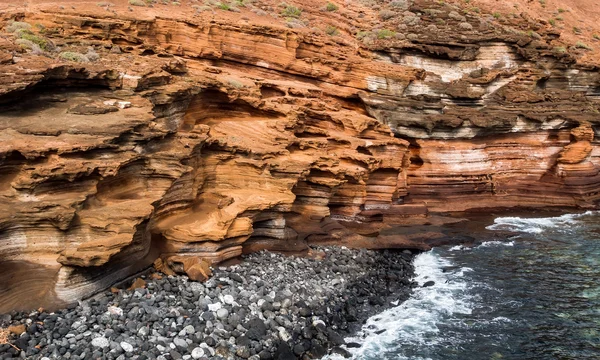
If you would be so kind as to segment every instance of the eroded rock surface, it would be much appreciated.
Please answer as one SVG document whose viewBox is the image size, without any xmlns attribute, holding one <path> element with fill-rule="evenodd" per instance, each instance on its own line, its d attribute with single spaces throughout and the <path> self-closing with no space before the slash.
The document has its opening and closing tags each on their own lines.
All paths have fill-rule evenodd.
<svg viewBox="0 0 600 360">
<path fill-rule="evenodd" d="M 578 61 L 578 52 L 555 52 L 556 31 L 524 18 L 501 23 L 446 3 L 416 0 L 380 5 L 395 15 L 388 17 L 361 3 L 342 5 L 336 13 L 305 5 L 302 17 L 314 23 L 335 25 L 338 33 L 331 36 L 308 27 L 289 29 L 275 5 L 260 1 L 251 6 L 276 11 L 262 15 L 245 8 L 239 13 L 196 11 L 184 2 L 181 7 L 162 5 L 128 11 L 124 1 L 111 8 L 42 4 L 34 11 L 10 6 L 2 15 L 6 32 L 0 42 L 0 224 L 1 267 L 6 278 L 0 285 L 0 311 L 18 307 L 50 306 L 58 302 L 70 302 L 103 289 L 153 263 L 166 273 L 180 272 L 200 281 L 210 275 L 209 265 L 262 249 L 301 254 L 309 243 L 338 244 L 357 247 L 426 249 L 443 237 L 434 227 L 450 220 L 436 213 L 503 207 L 594 207 L 600 196 L 598 134 L 600 81 L 597 64 Z M 23 50 L 22 33 L 7 31 L 16 19 L 45 49 Z M 381 232 L 393 224 L 421 229 L 394 236 Z M 77 62 L 52 48 L 85 54 L 88 62 Z M 359 32 L 374 23 L 394 31 L 393 36 L 375 29 Z M 535 29 L 535 36 L 522 30 Z"/>
</svg>

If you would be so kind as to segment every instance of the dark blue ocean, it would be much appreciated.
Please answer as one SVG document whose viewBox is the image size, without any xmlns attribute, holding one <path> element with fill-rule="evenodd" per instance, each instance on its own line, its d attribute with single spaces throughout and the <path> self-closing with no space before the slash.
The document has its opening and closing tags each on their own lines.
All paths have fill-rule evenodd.
<svg viewBox="0 0 600 360">
<path fill-rule="evenodd" d="M 459 360 L 537 359 L 600 359 L 600 212 L 588 212 L 543 218 L 502 217 L 491 220 L 487 227 L 490 233 L 507 230 L 515 232 L 504 241 L 488 241 L 483 237 L 478 245 L 471 247 L 443 247 L 418 255 L 415 261 L 417 276 L 415 280 L 421 284 L 433 279 L 435 286 L 417 288 L 408 301 L 371 318 L 356 337 L 347 340 L 362 343 L 362 348 L 350 349 L 356 359 L 454 359 Z"/>
</svg>

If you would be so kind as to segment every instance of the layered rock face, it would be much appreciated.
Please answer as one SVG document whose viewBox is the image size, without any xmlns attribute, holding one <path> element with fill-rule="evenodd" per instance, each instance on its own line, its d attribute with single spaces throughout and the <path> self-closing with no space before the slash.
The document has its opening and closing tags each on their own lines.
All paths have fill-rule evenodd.
<svg viewBox="0 0 600 360">
<path fill-rule="evenodd" d="M 374 11 L 356 3 L 333 15 L 315 9 L 304 12 L 318 20 L 329 16 L 342 32 L 334 37 L 306 29 L 288 29 L 274 20 L 268 26 L 262 16 L 232 14 L 233 20 L 203 13 L 192 16 L 183 11 L 153 17 L 149 8 L 132 15 L 124 5 L 111 13 L 62 9 L 53 5 L 34 12 L 6 11 L 5 29 L 16 21 L 49 47 L 98 53 L 100 60 L 79 63 L 19 48 L 18 33 L 5 36 L 0 44 L 0 139 L 0 310 L 61 304 L 87 296 L 154 263 L 163 271 L 185 273 L 199 281 L 210 274 L 209 266 L 261 248 L 300 254 L 312 243 L 382 248 L 387 247 L 427 249 L 442 235 L 426 228 L 447 221 L 440 213 L 500 207 L 594 207 L 600 196 L 600 152 L 596 138 L 599 120 L 600 77 L 597 65 L 578 63 L 573 55 L 552 50 L 557 34 L 523 18 L 501 25 L 440 2 L 406 1 L 394 8 L 395 16 L 383 23 L 400 31 L 394 37 L 380 36 L 361 42 L 348 35 Z M 393 234 L 388 231 L 393 224 L 417 230 Z M 533 26 L 537 37 L 514 29 L 518 26 Z"/>
</svg>

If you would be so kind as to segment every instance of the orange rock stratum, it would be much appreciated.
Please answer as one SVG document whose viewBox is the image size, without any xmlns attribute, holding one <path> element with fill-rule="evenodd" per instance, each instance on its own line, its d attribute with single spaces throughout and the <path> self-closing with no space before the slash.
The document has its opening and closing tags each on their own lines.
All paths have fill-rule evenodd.
<svg viewBox="0 0 600 360">
<path fill-rule="evenodd" d="M 496 10 L 490 1 L 452 2 L 422 0 L 300 1 L 284 4 L 268 0 L 224 2 L 206 1 L 28 1 L 7 0 L 0 7 L 0 310 L 65 304 L 100 291 L 154 263 L 163 271 L 183 273 L 200 280 L 211 274 L 209 266 L 261 248 L 300 254 L 311 244 L 427 249 L 442 238 L 437 226 L 453 220 L 449 213 L 496 208 L 594 208 L 600 198 L 600 147 L 596 137 L 600 128 L 599 25 L 575 5 L 556 11 L 561 2 L 549 1 L 544 11 L 560 13 L 566 22 L 583 24 L 577 36 L 566 27 L 536 16 L 537 7 L 504 6 Z"/>
</svg>

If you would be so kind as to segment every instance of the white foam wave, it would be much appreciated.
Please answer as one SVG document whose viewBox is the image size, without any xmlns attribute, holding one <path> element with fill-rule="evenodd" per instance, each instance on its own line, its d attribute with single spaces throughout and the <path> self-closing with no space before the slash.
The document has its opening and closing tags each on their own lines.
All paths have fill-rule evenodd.
<svg viewBox="0 0 600 360">
<path fill-rule="evenodd" d="M 406 344 L 414 346 L 427 346 L 434 345 L 439 341 L 439 337 L 434 335 L 439 333 L 438 324 L 441 318 L 455 313 L 470 314 L 473 307 L 470 297 L 466 294 L 467 282 L 463 277 L 465 273 L 473 270 L 469 268 L 457 268 L 453 271 L 443 271 L 453 264 L 437 255 L 434 250 L 417 256 L 414 261 L 415 271 L 417 275 L 414 280 L 421 285 L 429 281 L 435 281 L 434 286 L 416 288 L 411 298 L 400 305 L 368 319 L 362 329 L 356 336 L 346 339 L 347 342 L 356 342 L 363 345 L 357 349 L 348 349 L 355 359 L 372 359 L 381 358 L 382 351 L 392 351 Z M 409 358 L 395 357 L 402 360 Z M 419 358 L 411 357 L 410 360 Z"/>
<path fill-rule="evenodd" d="M 484 247 L 503 246 L 507 246 L 511 247 L 515 245 L 514 241 L 507 242 L 499 241 L 485 241 L 487 242 L 483 242 L 477 247 Z"/>
<path fill-rule="evenodd" d="M 505 317 L 497 317 L 493 319 L 492 318 L 492 322 L 504 322 L 508 323 L 514 321 L 510 319 Z"/>
<path fill-rule="evenodd" d="M 463 245 L 458 245 L 451 247 L 447 250 L 450 251 L 458 251 L 469 250 L 470 248 Z"/>
<path fill-rule="evenodd" d="M 500 217 L 495 219 L 493 224 L 487 227 L 488 230 L 495 230 L 516 231 L 534 234 L 539 234 L 550 229 L 566 229 L 570 226 L 577 223 L 577 221 L 583 217 L 598 214 L 598 211 L 587 211 L 587 212 L 576 214 L 565 214 L 557 217 L 535 218 L 507 217 Z"/>
</svg>

